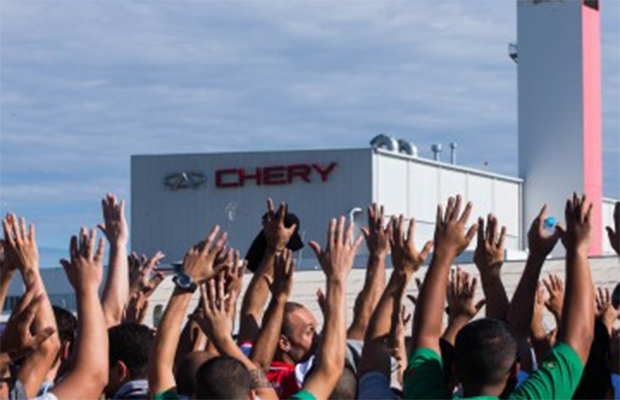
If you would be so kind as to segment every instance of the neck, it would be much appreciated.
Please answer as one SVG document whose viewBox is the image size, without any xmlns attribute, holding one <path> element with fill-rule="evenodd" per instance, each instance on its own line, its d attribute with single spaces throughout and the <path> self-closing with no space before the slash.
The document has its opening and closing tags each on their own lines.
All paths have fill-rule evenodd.
<svg viewBox="0 0 620 400">
<path fill-rule="evenodd" d="M 278 349 L 275 354 L 274 357 L 274 361 L 280 362 L 292 365 L 296 365 L 296 362 L 287 354 Z"/>
</svg>

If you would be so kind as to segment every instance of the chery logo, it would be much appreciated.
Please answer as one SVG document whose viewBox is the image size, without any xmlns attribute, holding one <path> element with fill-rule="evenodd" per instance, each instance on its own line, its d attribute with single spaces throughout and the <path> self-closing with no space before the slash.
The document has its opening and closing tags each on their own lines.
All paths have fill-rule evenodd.
<svg viewBox="0 0 620 400">
<path fill-rule="evenodd" d="M 163 181 L 164 185 L 171 190 L 174 191 L 182 189 L 197 189 L 206 184 L 206 178 L 203 174 L 196 172 L 181 172 L 166 176 Z"/>
<path fill-rule="evenodd" d="M 325 165 L 310 163 L 257 167 L 250 169 L 236 168 L 215 170 L 215 186 L 219 188 L 242 187 L 251 182 L 258 186 L 285 185 L 300 181 L 307 183 L 316 182 L 326 182 L 337 165 L 336 161 Z"/>
</svg>

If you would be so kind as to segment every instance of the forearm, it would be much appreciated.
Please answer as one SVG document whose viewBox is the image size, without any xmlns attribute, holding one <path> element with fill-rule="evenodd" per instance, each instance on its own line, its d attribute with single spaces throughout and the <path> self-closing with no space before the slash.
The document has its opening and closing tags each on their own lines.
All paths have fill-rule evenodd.
<svg viewBox="0 0 620 400">
<path fill-rule="evenodd" d="M 514 294 L 508 310 L 507 321 L 516 333 L 523 337 L 528 337 L 530 324 L 532 317 L 536 292 L 538 285 L 538 281 L 545 257 L 540 255 L 534 255 L 530 254 L 525 265 L 524 271 Z"/>
<path fill-rule="evenodd" d="M 366 333 L 365 340 L 370 340 L 378 338 L 388 334 L 392 324 L 393 313 L 395 310 L 395 305 L 399 304 L 409 281 L 413 274 L 404 272 L 400 270 L 394 269 L 386 287 L 376 307 L 369 324 Z"/>
<path fill-rule="evenodd" d="M 352 323 L 347 332 L 348 339 L 363 340 L 367 327 L 373 312 L 380 298 L 385 285 L 385 254 L 372 252 L 369 256 L 365 280 L 363 288 L 358 295 L 355 304 L 353 319 Z"/>
<path fill-rule="evenodd" d="M 286 297 L 273 296 L 271 301 L 265 314 L 262 325 L 255 343 L 252 348 L 251 361 L 264 371 L 269 369 L 275 353 L 280 335 L 284 314 L 284 310 L 286 302 Z"/>
<path fill-rule="evenodd" d="M 3 310 L 4 304 L 12 278 L 14 275 L 15 270 L 10 270 L 4 271 L 0 270 L 0 312 Z"/>
<path fill-rule="evenodd" d="M 87 290 L 81 293 L 76 293 L 78 318 L 77 333 L 77 343 L 75 353 L 75 362 L 71 370 L 59 384 L 54 387 L 53 392 L 59 399 L 92 398 L 99 398 L 107 382 L 108 376 L 108 339 L 107 328 L 102 310 L 96 290 Z"/>
<path fill-rule="evenodd" d="M 567 264 L 566 275 L 566 290 L 563 307 L 563 313 L 559 335 L 559 340 L 566 343 L 574 349 L 585 364 L 588 357 L 594 333 L 594 293 L 589 265 L 587 259 L 587 249 L 577 248 L 579 249 L 568 249 L 566 259 Z"/>
<path fill-rule="evenodd" d="M 442 336 L 442 338 L 452 345 L 455 346 L 456 337 L 459 331 L 469 322 L 469 318 L 461 316 L 457 317 L 449 320 L 448 325 Z"/>
<path fill-rule="evenodd" d="M 509 309 L 509 300 L 499 272 L 495 273 L 481 274 L 481 279 L 484 295 L 487 300 L 486 307 L 486 314 L 487 318 L 492 318 L 506 321 Z"/>
<path fill-rule="evenodd" d="M 455 255 L 450 251 L 438 251 L 434 254 L 419 295 L 414 317 L 413 330 L 412 334 L 413 340 L 413 348 L 429 348 L 439 353 L 439 340 L 442 334 L 442 329 L 443 315 L 450 267 Z"/>
<path fill-rule="evenodd" d="M 175 289 L 162 318 L 150 352 L 149 361 L 149 389 L 151 396 L 163 391 L 168 390 L 175 386 L 175 382 L 173 370 L 175 355 L 181 332 L 181 326 L 191 299 L 192 294 Z"/>
<path fill-rule="evenodd" d="M 329 279 L 327 285 L 327 313 L 324 325 L 322 342 L 317 359 L 317 370 L 321 370 L 327 373 L 329 379 L 334 379 L 334 383 L 338 379 L 344 365 L 345 350 L 346 342 L 346 322 L 345 318 L 346 300 L 346 290 L 344 281 L 337 279 Z M 337 377 L 332 375 L 337 372 Z"/>
<path fill-rule="evenodd" d="M 125 306 L 129 298 L 129 277 L 126 244 L 122 243 L 111 243 L 107 278 L 103 289 L 101 301 L 107 325 L 109 327 L 117 325 L 121 323 L 122 318 Z"/>
<path fill-rule="evenodd" d="M 270 278 L 273 277 L 273 272 L 276 252 L 266 248 L 265 254 L 258 269 L 253 276 L 243 298 L 240 316 L 239 339 L 241 343 L 255 340 L 259 332 L 263 310 L 269 295 L 269 288 L 267 282 L 266 277 Z"/>
</svg>

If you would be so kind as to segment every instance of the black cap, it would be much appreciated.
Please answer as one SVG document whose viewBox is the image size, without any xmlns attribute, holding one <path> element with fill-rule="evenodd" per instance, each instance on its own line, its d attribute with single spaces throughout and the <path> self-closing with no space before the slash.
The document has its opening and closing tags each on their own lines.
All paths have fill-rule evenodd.
<svg viewBox="0 0 620 400">
<path fill-rule="evenodd" d="M 247 269 L 253 272 L 257 270 L 264 256 L 267 244 L 263 229 L 261 230 L 252 243 L 245 258 L 248 262 Z M 305 246 L 299 234 L 300 224 L 298 217 L 295 214 L 289 213 L 284 216 L 284 225 L 288 228 L 295 224 L 296 227 L 294 232 L 286 246 L 286 247 L 294 252 L 299 250 Z M 262 218 L 264 223 L 268 214 L 264 214 Z"/>
</svg>

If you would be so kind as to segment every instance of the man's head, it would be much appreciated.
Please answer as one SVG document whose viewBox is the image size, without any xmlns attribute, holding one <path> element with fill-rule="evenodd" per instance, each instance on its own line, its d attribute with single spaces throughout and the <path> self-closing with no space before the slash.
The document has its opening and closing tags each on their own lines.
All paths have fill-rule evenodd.
<svg viewBox="0 0 620 400">
<path fill-rule="evenodd" d="M 211 352 L 203 351 L 194 351 L 184 356 L 181 361 L 175 373 L 175 377 L 177 385 L 177 392 L 182 395 L 190 397 L 194 395 L 195 379 L 199 368 L 208 361 L 217 356 Z"/>
<path fill-rule="evenodd" d="M 148 355 L 153 339 L 153 332 L 149 327 L 136 323 L 126 323 L 108 329 L 109 347 L 109 383 L 105 389 L 106 397 L 112 397 L 117 390 L 125 383 L 132 380 L 142 379 L 146 379 L 147 375 L 148 361 Z"/>
<path fill-rule="evenodd" d="M 285 306 L 284 315 L 278 349 L 281 355 L 296 364 L 307 360 L 315 352 L 318 341 L 318 337 L 316 333 L 317 322 L 313 314 L 301 304 L 292 302 L 288 302 Z"/>
<path fill-rule="evenodd" d="M 501 392 L 509 381 L 515 380 L 518 372 L 517 367 L 517 342 L 509 325 L 503 321 L 492 319 L 481 319 L 467 324 L 457 335 L 455 346 L 455 368 L 457 377 L 464 387 L 466 396 L 472 396 L 477 394 L 476 392 L 484 388 L 495 387 Z"/>
<path fill-rule="evenodd" d="M 251 388 L 252 384 L 250 373 L 241 362 L 230 357 L 224 356 L 220 356 L 211 359 L 203 364 L 198 370 L 195 381 L 194 399 L 234 399 L 253 400 L 255 397 L 255 391 Z"/>
</svg>

